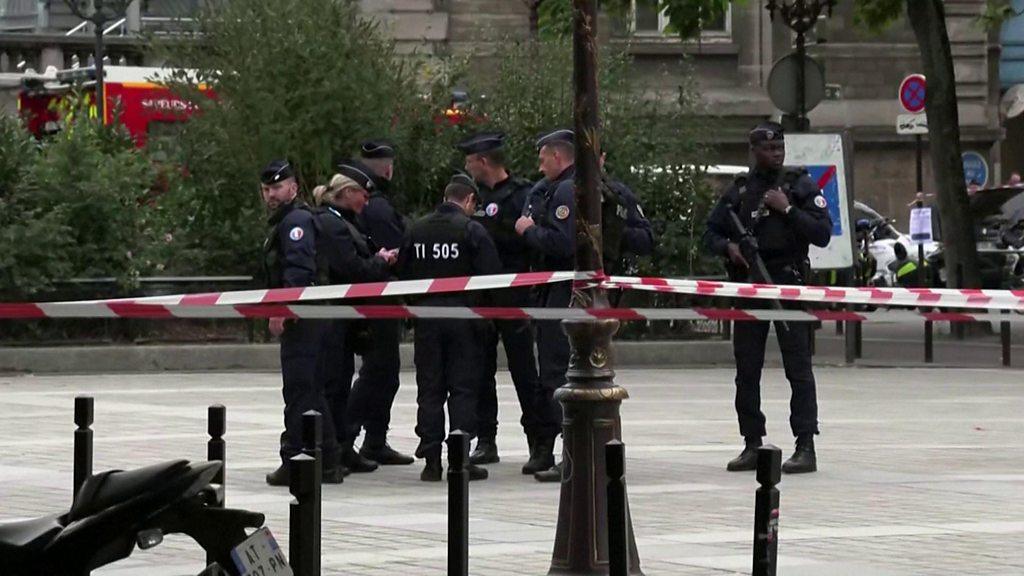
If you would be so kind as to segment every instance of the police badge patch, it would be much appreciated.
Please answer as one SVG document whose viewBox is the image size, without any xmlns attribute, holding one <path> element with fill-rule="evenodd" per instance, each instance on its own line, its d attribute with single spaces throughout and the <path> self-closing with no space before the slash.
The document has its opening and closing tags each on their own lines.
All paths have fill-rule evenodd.
<svg viewBox="0 0 1024 576">
<path fill-rule="evenodd" d="M 304 230 L 300 227 L 296 226 L 289 231 L 289 238 L 293 241 L 298 241 L 302 239 L 304 235 Z"/>
<path fill-rule="evenodd" d="M 555 214 L 556 218 L 560 220 L 564 220 L 568 218 L 570 211 L 569 207 L 565 205 L 562 205 L 556 208 Z"/>
<path fill-rule="evenodd" d="M 827 207 L 827 200 L 821 195 L 815 196 L 814 202 L 817 207 L 823 209 Z"/>
<path fill-rule="evenodd" d="M 490 217 L 494 217 L 498 214 L 499 208 L 498 204 L 494 203 L 491 203 L 486 206 L 485 211 L 486 215 Z"/>
</svg>

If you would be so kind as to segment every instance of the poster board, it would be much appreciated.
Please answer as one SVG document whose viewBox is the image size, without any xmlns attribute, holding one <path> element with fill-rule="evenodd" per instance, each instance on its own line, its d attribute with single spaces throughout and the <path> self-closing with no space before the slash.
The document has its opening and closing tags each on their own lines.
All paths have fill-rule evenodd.
<svg viewBox="0 0 1024 576">
<path fill-rule="evenodd" d="M 826 248 L 810 247 L 809 256 L 812 268 L 817 270 L 850 268 L 854 265 L 853 250 L 853 238 L 850 223 L 852 199 L 848 189 L 848 176 L 842 134 L 796 134 L 790 133 L 785 136 L 786 148 L 785 166 L 803 166 L 808 170 L 811 179 L 817 184 L 826 200 L 832 223 L 832 239 Z"/>
</svg>

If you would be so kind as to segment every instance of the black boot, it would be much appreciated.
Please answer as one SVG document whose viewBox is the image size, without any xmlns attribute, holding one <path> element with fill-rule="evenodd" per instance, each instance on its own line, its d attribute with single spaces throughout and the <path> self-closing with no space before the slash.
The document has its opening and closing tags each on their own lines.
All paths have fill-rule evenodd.
<svg viewBox="0 0 1024 576">
<path fill-rule="evenodd" d="M 562 474 L 563 462 L 559 462 L 548 469 L 534 473 L 534 478 L 539 482 L 546 483 L 561 482 L 562 478 Z"/>
<path fill-rule="evenodd" d="M 733 472 L 738 471 L 747 471 L 756 470 L 757 466 L 757 450 L 761 447 L 762 443 L 761 439 L 759 438 L 749 438 L 745 439 L 745 447 L 741 453 L 727 464 L 727 471 Z"/>
<path fill-rule="evenodd" d="M 375 471 L 378 467 L 377 461 L 368 459 L 355 451 L 351 443 L 347 443 L 341 446 L 341 453 L 340 462 L 353 473 L 366 473 Z"/>
<path fill-rule="evenodd" d="M 425 466 L 421 474 L 421 481 L 430 482 L 440 482 L 442 479 L 442 473 L 443 473 L 440 454 L 427 456 L 425 459 Z"/>
<path fill-rule="evenodd" d="M 552 468 L 555 464 L 553 453 L 554 438 L 538 438 L 534 442 L 530 457 L 528 461 L 522 468 L 522 473 L 526 475 L 538 473 Z"/>
<path fill-rule="evenodd" d="M 475 465 L 491 464 L 500 462 L 495 441 L 493 438 L 488 439 L 480 438 L 477 442 L 475 449 L 469 458 L 469 463 Z"/>
<path fill-rule="evenodd" d="M 381 465 L 411 465 L 415 460 L 415 458 L 401 453 L 391 447 L 385 442 L 378 447 L 369 445 L 365 442 L 359 453 L 364 458 L 372 461 Z"/>
<path fill-rule="evenodd" d="M 797 437 L 795 453 L 782 465 L 782 472 L 789 474 L 795 474 L 815 472 L 817 470 L 816 463 L 816 455 L 814 446 L 813 435 Z"/>
<path fill-rule="evenodd" d="M 339 465 L 329 469 L 324 469 L 322 472 L 322 484 L 342 484 L 344 481 L 345 473 L 344 472 L 345 468 Z"/>
<path fill-rule="evenodd" d="M 290 477 L 289 468 L 283 462 L 276 470 L 266 475 L 266 484 L 273 486 L 282 486 L 286 487 L 290 485 Z"/>
<path fill-rule="evenodd" d="M 471 463 L 464 466 L 470 481 L 483 480 L 488 478 L 489 474 L 487 469 Z"/>
</svg>

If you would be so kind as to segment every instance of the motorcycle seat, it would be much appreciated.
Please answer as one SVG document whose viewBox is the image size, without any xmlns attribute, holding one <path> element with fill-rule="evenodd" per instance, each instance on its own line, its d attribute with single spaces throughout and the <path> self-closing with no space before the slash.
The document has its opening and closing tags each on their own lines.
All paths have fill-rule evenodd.
<svg viewBox="0 0 1024 576">
<path fill-rule="evenodd" d="M 63 527 L 59 521 L 59 515 L 53 515 L 34 519 L 0 524 L 0 558 L 11 559 L 21 555 L 41 550 Z"/>
<path fill-rule="evenodd" d="M 118 470 L 99 473 L 88 478 L 77 494 L 68 518 L 69 522 L 81 519 L 124 502 L 160 487 L 189 471 L 189 463 L 185 460 L 175 460 L 127 471 Z"/>
</svg>

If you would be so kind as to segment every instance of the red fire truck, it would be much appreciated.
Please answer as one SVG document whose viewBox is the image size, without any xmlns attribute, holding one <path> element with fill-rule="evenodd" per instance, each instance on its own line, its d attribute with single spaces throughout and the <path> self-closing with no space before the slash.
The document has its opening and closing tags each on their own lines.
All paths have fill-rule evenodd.
<svg viewBox="0 0 1024 576">
<path fill-rule="evenodd" d="M 104 123 L 109 125 L 115 120 L 126 127 L 138 146 L 142 147 L 152 138 L 173 137 L 181 126 L 195 111 L 195 105 L 181 97 L 165 84 L 174 72 L 166 68 L 106 66 L 104 70 Z M 51 68 L 48 74 L 27 76 L 23 80 L 18 99 L 18 108 L 30 132 L 41 137 L 59 130 L 61 115 L 67 112 L 67 106 L 61 106 L 76 87 L 89 103 L 95 99 L 95 68 L 89 67 L 54 72 Z M 215 94 L 202 84 L 198 88 L 210 98 Z M 96 106 L 89 106 L 91 113 L 95 114 Z"/>
</svg>

